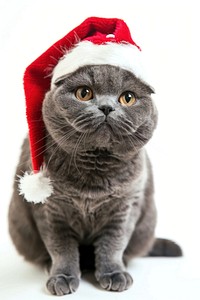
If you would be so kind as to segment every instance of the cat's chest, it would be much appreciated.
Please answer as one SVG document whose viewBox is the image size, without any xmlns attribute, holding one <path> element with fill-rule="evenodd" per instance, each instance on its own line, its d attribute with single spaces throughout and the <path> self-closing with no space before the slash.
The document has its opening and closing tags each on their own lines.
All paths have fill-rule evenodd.
<svg viewBox="0 0 200 300">
<path fill-rule="evenodd" d="M 127 219 L 130 214 L 133 214 L 132 222 L 134 223 L 139 214 L 139 206 L 133 206 L 135 193 L 139 190 L 143 190 L 143 184 L 141 185 L 138 180 L 140 176 L 139 168 L 139 164 L 131 161 L 127 163 L 114 156 L 107 152 L 99 152 L 87 152 L 87 155 L 77 155 L 76 160 L 76 165 L 73 159 L 70 166 L 66 167 L 66 164 L 62 165 L 55 173 L 55 179 L 51 176 L 54 187 L 54 194 L 52 197 L 52 205 L 58 205 L 62 220 L 77 236 L 81 240 L 91 240 L 106 226 L 114 221 L 119 223 L 123 218 Z M 51 214 L 52 209 L 48 210 Z M 137 202 L 143 198 L 141 197 Z"/>
<path fill-rule="evenodd" d="M 94 239 L 99 233 L 104 228 L 109 224 L 115 219 L 119 218 L 120 219 L 122 215 L 128 215 L 130 211 L 130 203 L 120 203 L 120 200 L 111 196 L 104 199 L 99 199 L 99 201 L 94 201 L 90 198 L 91 199 L 82 199 L 81 201 L 77 201 L 73 198 L 73 203 L 70 204 L 70 210 L 68 204 L 65 208 L 65 220 L 77 236 L 78 239 L 87 243 Z"/>
<path fill-rule="evenodd" d="M 123 190 L 117 187 L 112 193 L 106 193 L 103 189 L 101 193 L 95 190 L 92 192 L 84 193 L 71 189 L 62 193 L 54 194 L 54 197 L 47 202 L 44 208 L 43 218 L 47 220 L 47 224 L 53 224 L 56 226 L 62 223 L 62 228 L 70 229 L 75 237 L 82 243 L 91 243 L 105 228 L 113 225 L 122 223 L 122 228 L 127 225 L 127 220 L 129 223 L 132 229 L 140 216 L 142 198 L 138 199 L 138 184 L 137 189 L 133 189 L 127 193 L 127 189 Z"/>
</svg>

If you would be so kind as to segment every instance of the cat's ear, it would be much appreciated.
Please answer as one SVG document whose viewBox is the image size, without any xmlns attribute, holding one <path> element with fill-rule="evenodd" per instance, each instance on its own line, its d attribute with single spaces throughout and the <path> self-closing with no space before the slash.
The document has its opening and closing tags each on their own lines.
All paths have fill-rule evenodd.
<svg viewBox="0 0 200 300">
<path fill-rule="evenodd" d="M 147 86 L 147 92 L 150 94 L 155 94 L 155 92 L 154 88 L 148 85 Z"/>
<path fill-rule="evenodd" d="M 154 88 L 149 85 L 146 83 L 142 81 L 142 88 L 146 93 L 152 95 L 150 94 L 155 94 L 155 92 Z"/>
<path fill-rule="evenodd" d="M 136 78 L 136 76 L 134 76 L 134 78 L 136 81 L 138 85 L 143 92 L 148 95 L 155 94 L 155 91 L 153 87 L 141 78 Z"/>
<path fill-rule="evenodd" d="M 65 75 L 66 76 L 62 76 L 56 79 L 54 83 L 55 86 L 58 87 L 59 87 L 64 84 L 65 81 L 67 76 Z"/>
</svg>

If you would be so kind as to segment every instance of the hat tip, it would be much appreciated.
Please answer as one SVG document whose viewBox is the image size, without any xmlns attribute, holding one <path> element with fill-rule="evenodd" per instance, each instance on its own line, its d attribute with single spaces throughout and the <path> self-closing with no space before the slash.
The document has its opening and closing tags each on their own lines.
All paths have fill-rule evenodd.
<svg viewBox="0 0 200 300">
<path fill-rule="evenodd" d="M 51 195 L 53 193 L 53 189 L 50 178 L 45 176 L 43 171 L 42 170 L 36 173 L 30 172 L 32 173 L 25 172 L 24 176 L 19 176 L 19 194 L 24 196 L 25 200 L 32 203 L 37 204 L 41 203 L 44 204 Z"/>
</svg>

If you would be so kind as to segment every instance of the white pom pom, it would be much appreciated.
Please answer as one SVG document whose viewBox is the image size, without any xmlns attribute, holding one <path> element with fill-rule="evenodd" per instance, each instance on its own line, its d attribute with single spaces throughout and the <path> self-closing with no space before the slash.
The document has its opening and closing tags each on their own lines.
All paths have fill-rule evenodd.
<svg viewBox="0 0 200 300">
<path fill-rule="evenodd" d="M 46 177 L 42 171 L 41 171 L 37 173 L 33 173 L 29 174 L 27 171 L 22 178 L 20 175 L 19 185 L 19 189 L 20 195 L 24 195 L 24 197 L 28 202 L 32 202 L 36 204 L 39 203 L 45 203 L 45 202 L 49 196 L 53 193 L 53 187 L 52 187 L 50 178 Z"/>
</svg>

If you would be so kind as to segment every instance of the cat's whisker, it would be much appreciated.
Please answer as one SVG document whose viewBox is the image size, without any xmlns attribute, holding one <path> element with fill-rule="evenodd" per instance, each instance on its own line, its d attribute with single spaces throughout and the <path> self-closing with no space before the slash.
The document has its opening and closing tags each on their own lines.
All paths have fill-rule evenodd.
<svg viewBox="0 0 200 300">
<path fill-rule="evenodd" d="M 86 146 L 86 140 L 90 134 L 90 131 L 86 132 L 86 133 L 84 137 L 83 144 L 84 144 L 84 148 L 85 152 L 87 151 Z"/>
<path fill-rule="evenodd" d="M 58 143 L 61 144 L 61 143 L 65 144 L 65 143 L 75 132 L 76 131 L 72 128 L 63 136 L 56 142 L 54 140 L 50 141 L 49 141 L 39 148 L 38 147 L 38 151 L 41 150 L 35 157 L 37 158 L 38 157 L 41 155 L 43 155 L 46 151 L 50 149 L 55 145 Z M 20 164 L 19 163 L 19 167 L 23 167 L 24 166 L 31 161 L 29 159 Z M 39 141 L 42 141 L 43 139 L 47 140 L 46 139 L 52 135 L 48 134 L 50 133 L 46 134 L 44 138 Z M 64 126 L 60 128 L 63 129 L 68 126 L 66 125 L 64 125 Z M 56 146 L 56 151 L 59 147 L 59 144 L 57 148 Z M 31 167 L 30 165 L 30 169 L 31 171 Z M 55 151 L 54 152 L 55 154 Z"/>
<path fill-rule="evenodd" d="M 47 170 L 49 166 L 49 165 L 51 161 L 51 160 L 56 153 L 59 148 L 59 145 L 57 145 L 51 155 L 49 159 L 48 160 L 47 164 L 46 165 Z"/>
<path fill-rule="evenodd" d="M 135 128 L 134 130 L 133 125 L 131 127 L 128 123 L 127 125 L 127 122 L 123 120 L 119 120 L 121 121 L 117 124 L 122 126 L 119 126 L 122 132 L 124 131 L 126 134 L 130 134 L 129 135 L 134 133 L 135 132 Z"/>
<path fill-rule="evenodd" d="M 47 133 L 46 131 L 46 134 L 40 139 L 36 141 L 33 145 L 36 145 L 42 141 L 47 139 L 47 138 L 51 136 L 48 131 Z M 64 126 L 60 127 L 59 129 L 61 130 L 68 127 L 69 126 L 65 124 L 63 125 L 63 123 L 60 123 Z M 45 145 L 43 146 L 40 148 L 45 147 Z M 39 147 L 38 150 L 40 149 Z"/>
<path fill-rule="evenodd" d="M 111 127 L 114 133 L 120 138 L 124 145 L 128 144 L 127 143 L 127 139 L 128 139 L 133 148 L 135 153 L 138 153 L 139 149 L 139 148 L 136 147 L 135 143 L 136 139 L 135 135 L 135 131 L 134 130 L 134 134 L 129 131 L 126 131 L 126 135 L 121 134 L 123 133 L 123 123 L 121 122 L 119 123 L 117 123 L 116 126 L 119 130 L 113 130 L 113 126 L 110 124 Z M 143 146 L 142 142 L 140 141 L 137 142 L 141 145 L 139 146 Z M 130 123 L 132 123 L 131 121 Z"/>
<path fill-rule="evenodd" d="M 133 149 L 136 154 L 139 152 L 139 148 L 137 148 L 134 142 L 135 140 L 133 136 L 128 135 L 127 138 L 128 138 L 131 145 L 132 145 Z"/>
<path fill-rule="evenodd" d="M 121 118 L 120 117 L 120 122 L 117 123 L 116 126 L 119 130 L 115 131 L 117 130 L 113 131 L 119 136 L 119 132 L 121 137 L 121 138 L 124 142 L 125 146 L 126 144 L 125 138 L 128 139 L 133 148 L 135 153 L 138 153 L 140 148 L 142 148 L 144 145 L 145 136 L 140 135 L 140 133 L 135 130 L 133 123 L 129 120 L 124 120 Z M 124 132 L 125 134 L 125 135 L 123 134 Z"/>
<path fill-rule="evenodd" d="M 144 142 L 147 142 L 149 140 L 149 136 L 147 139 L 147 136 L 143 135 L 140 131 L 137 131 L 135 134 L 135 135 L 139 142 L 140 140 L 144 145 Z"/>
<path fill-rule="evenodd" d="M 58 143 L 58 144 L 62 142 L 62 140 L 67 136 L 65 135 L 63 136 L 57 141 L 55 142 L 53 139 L 50 143 L 49 141 L 48 143 L 43 145 L 42 147 L 38 148 L 38 150 L 43 149 L 44 149 L 44 150 L 38 153 L 35 157 L 37 157 L 43 154 L 48 150 L 54 145 Z M 69 134 L 71 138 L 70 132 L 71 134 L 71 131 L 73 135 L 75 131 L 76 130 L 72 129 L 68 131 L 67 134 L 67 135 Z M 64 125 L 63 128 L 65 127 Z"/>
<path fill-rule="evenodd" d="M 74 125 L 78 123 L 79 122 L 87 120 L 93 116 L 93 114 L 91 113 L 87 113 L 89 114 L 82 114 L 78 115 L 74 121 L 73 120 L 72 125 Z"/>
<path fill-rule="evenodd" d="M 75 130 L 73 130 L 73 129 L 69 131 L 67 135 L 65 135 L 56 142 L 58 143 L 53 143 L 58 145 L 55 147 L 57 148 L 55 148 L 50 157 L 47 164 L 47 169 L 48 167 L 48 166 L 51 160 L 56 153 L 62 143 L 65 145 L 65 144 L 70 137 L 74 134 Z M 49 148 L 53 146 L 53 144 L 47 148 L 46 150 L 50 149 Z"/>
<path fill-rule="evenodd" d="M 72 162 L 74 159 L 74 150 L 71 155 L 71 157 L 69 163 L 68 170 L 68 174 L 70 174 L 70 170 Z M 79 136 L 74 147 L 74 149 L 75 149 L 79 140 L 83 133 L 79 133 Z"/>
<path fill-rule="evenodd" d="M 74 165 L 77 170 L 79 173 L 80 175 L 80 172 L 76 162 L 76 159 L 78 148 L 84 137 L 86 133 L 87 132 L 82 132 L 84 133 L 81 133 L 80 137 L 78 139 L 74 148 L 73 157 L 74 161 Z"/>
<path fill-rule="evenodd" d="M 73 127 L 78 128 L 82 130 L 82 131 L 84 130 L 88 130 L 88 127 L 91 127 L 92 124 L 92 128 L 95 130 L 96 126 L 97 128 L 99 124 L 98 121 L 98 117 L 93 114 L 88 114 L 84 116 L 80 116 L 73 121 L 72 126 L 75 126 Z"/>
</svg>

